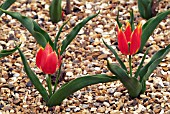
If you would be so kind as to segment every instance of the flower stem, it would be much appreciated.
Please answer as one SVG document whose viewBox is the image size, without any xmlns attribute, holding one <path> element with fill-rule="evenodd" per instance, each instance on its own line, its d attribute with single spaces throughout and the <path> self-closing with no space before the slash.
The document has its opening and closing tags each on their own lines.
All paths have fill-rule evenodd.
<svg viewBox="0 0 170 114">
<path fill-rule="evenodd" d="M 55 83 L 53 93 L 54 94 L 57 86 L 60 75 L 61 69 L 61 65 L 58 71 Z"/>
<path fill-rule="evenodd" d="M 130 54 L 129 57 L 129 63 L 130 73 L 130 77 L 132 77 L 132 64 L 131 66 L 132 59 Z"/>
<path fill-rule="evenodd" d="M 51 76 L 52 75 L 48 74 L 46 76 L 47 87 L 48 85 L 49 97 L 53 96 L 52 95 L 52 91 L 51 80 Z"/>
</svg>

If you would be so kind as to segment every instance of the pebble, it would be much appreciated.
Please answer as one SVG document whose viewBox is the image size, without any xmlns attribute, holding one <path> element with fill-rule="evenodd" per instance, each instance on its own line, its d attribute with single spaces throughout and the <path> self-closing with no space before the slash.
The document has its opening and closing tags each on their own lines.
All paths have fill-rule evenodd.
<svg viewBox="0 0 170 114">
<path fill-rule="evenodd" d="M 86 11 L 85 9 L 85 13 L 90 14 L 92 14 L 92 11 L 87 9 Z"/>
<path fill-rule="evenodd" d="M 106 107 L 110 107 L 110 104 L 107 102 L 103 102 L 103 103 Z"/>
<path fill-rule="evenodd" d="M 99 67 L 95 67 L 95 69 L 94 67 L 95 71 L 101 70 L 101 68 Z"/>
<path fill-rule="evenodd" d="M 87 9 L 91 9 L 92 7 L 93 6 L 89 3 L 87 3 L 86 6 Z"/>
<path fill-rule="evenodd" d="M 88 108 L 89 106 L 89 104 L 82 104 L 82 108 Z"/>
<path fill-rule="evenodd" d="M 13 83 L 8 83 L 8 87 L 9 89 L 13 89 L 14 87 Z"/>
<path fill-rule="evenodd" d="M 0 108 L 1 110 L 4 106 L 5 105 L 0 104 Z"/>
<path fill-rule="evenodd" d="M 110 94 L 113 94 L 115 92 L 116 88 L 110 88 L 108 90 L 107 88 L 107 92 Z"/>
<path fill-rule="evenodd" d="M 138 109 L 137 108 L 136 112 L 139 113 L 146 110 L 146 109 L 143 105 L 139 104 Z"/>
<path fill-rule="evenodd" d="M 99 107 L 97 110 L 97 112 L 104 113 L 106 109 L 104 108 L 106 107 Z"/>
<path fill-rule="evenodd" d="M 92 112 L 96 112 L 97 108 L 95 107 L 93 107 L 89 110 Z"/>
<path fill-rule="evenodd" d="M 95 102 L 94 105 L 95 106 L 97 107 L 101 105 L 101 103 L 97 102 Z"/>
<path fill-rule="evenodd" d="M 80 111 L 80 108 L 78 107 L 77 106 L 74 110 L 74 112 L 76 112 Z"/>
<path fill-rule="evenodd" d="M 170 73 L 167 77 L 167 81 L 170 82 Z"/>
<path fill-rule="evenodd" d="M 19 73 L 15 73 L 13 76 L 13 77 L 17 77 L 21 75 Z"/>
<path fill-rule="evenodd" d="M 70 19 L 70 22 L 71 26 L 75 26 L 76 22 L 75 19 Z"/>
<path fill-rule="evenodd" d="M 68 72 L 67 71 L 66 76 L 72 77 L 73 76 L 73 72 Z"/>
<path fill-rule="evenodd" d="M 17 93 L 14 94 L 15 99 L 18 99 L 19 98 L 19 94 Z"/>
<path fill-rule="evenodd" d="M 98 33 L 103 33 L 103 29 L 99 28 L 95 28 L 94 31 Z"/>
<path fill-rule="evenodd" d="M 114 95 L 115 97 L 119 97 L 123 94 L 120 92 L 115 92 Z"/>
<path fill-rule="evenodd" d="M 6 83 L 6 79 L 4 78 L 0 78 L 0 82 L 2 83 Z"/>
<path fill-rule="evenodd" d="M 110 114 L 121 114 L 120 111 L 116 110 L 112 110 L 111 112 L 110 110 Z"/>
<path fill-rule="evenodd" d="M 106 54 L 102 54 L 98 56 L 98 59 L 105 59 L 109 56 Z"/>
<path fill-rule="evenodd" d="M 26 85 L 27 87 L 31 87 L 33 85 L 31 81 L 28 81 Z"/>
<path fill-rule="evenodd" d="M 105 101 L 105 97 L 103 96 L 96 96 L 96 101 L 103 102 Z"/>
</svg>

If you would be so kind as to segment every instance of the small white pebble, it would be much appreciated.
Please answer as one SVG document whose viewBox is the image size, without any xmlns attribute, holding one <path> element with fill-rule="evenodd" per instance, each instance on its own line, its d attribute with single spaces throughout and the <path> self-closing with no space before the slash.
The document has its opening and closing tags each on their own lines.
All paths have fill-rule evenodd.
<svg viewBox="0 0 170 114">
<path fill-rule="evenodd" d="M 106 107 L 110 107 L 110 104 L 107 102 L 103 102 L 103 103 Z"/>
<path fill-rule="evenodd" d="M 115 97 L 119 97 L 123 94 L 120 92 L 115 92 L 114 95 Z"/>
<path fill-rule="evenodd" d="M 0 78 L 0 82 L 2 83 L 6 83 L 6 79 L 4 78 Z"/>
<path fill-rule="evenodd" d="M 95 28 L 94 31 L 98 33 L 103 33 L 103 29 L 99 28 Z"/>
<path fill-rule="evenodd" d="M 66 75 L 70 77 L 73 76 L 73 72 L 67 72 Z"/>
</svg>

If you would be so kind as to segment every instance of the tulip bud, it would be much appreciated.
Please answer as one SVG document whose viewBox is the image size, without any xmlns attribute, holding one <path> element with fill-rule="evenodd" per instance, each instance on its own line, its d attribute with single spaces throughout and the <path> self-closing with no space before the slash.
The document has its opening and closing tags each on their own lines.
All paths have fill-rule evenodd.
<svg viewBox="0 0 170 114">
<path fill-rule="evenodd" d="M 49 43 L 48 42 L 46 46 L 44 50 L 42 47 L 38 50 L 36 57 L 36 63 L 39 69 L 40 69 L 46 74 L 51 74 L 55 73 L 55 71 L 59 68 L 61 63 L 61 59 L 59 60 L 57 55 L 55 51 L 53 51 L 53 50 Z"/>
</svg>

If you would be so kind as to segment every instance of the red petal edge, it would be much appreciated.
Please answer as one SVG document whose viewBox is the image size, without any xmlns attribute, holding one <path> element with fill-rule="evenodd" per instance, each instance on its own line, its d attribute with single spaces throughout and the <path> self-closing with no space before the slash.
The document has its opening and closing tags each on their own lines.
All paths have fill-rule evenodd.
<svg viewBox="0 0 170 114">
<path fill-rule="evenodd" d="M 120 50 L 122 53 L 123 54 L 128 55 L 128 42 L 127 42 L 125 34 L 122 32 L 122 29 L 119 29 L 118 32 L 118 46 Z"/>
</svg>

